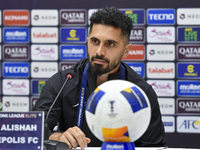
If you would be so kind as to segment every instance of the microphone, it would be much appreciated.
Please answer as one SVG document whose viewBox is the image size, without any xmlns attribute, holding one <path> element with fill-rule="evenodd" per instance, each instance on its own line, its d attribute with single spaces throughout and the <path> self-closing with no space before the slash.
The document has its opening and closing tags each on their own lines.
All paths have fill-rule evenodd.
<svg viewBox="0 0 200 150">
<path fill-rule="evenodd" d="M 47 122 L 49 117 L 49 115 L 55 103 L 63 90 L 67 82 L 72 79 L 72 75 L 71 74 L 67 74 L 66 77 L 67 77 L 64 83 L 58 93 L 56 97 L 53 101 L 53 102 L 48 111 L 45 119 L 44 126 L 44 150 L 69 150 L 69 146 L 65 143 L 57 141 L 51 140 L 49 140 L 49 127 Z"/>
</svg>

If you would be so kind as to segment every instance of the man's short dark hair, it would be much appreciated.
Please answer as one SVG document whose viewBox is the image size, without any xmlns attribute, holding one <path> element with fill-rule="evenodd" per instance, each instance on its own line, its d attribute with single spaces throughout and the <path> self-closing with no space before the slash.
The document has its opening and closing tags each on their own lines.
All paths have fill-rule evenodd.
<svg viewBox="0 0 200 150">
<path fill-rule="evenodd" d="M 99 24 L 110 25 L 116 28 L 121 28 L 122 30 L 122 36 L 126 37 L 125 38 L 126 44 L 128 44 L 130 36 L 131 31 L 133 27 L 133 23 L 131 18 L 122 14 L 122 12 L 118 9 L 114 7 L 109 7 L 111 8 L 105 7 L 101 9 L 96 10 L 98 11 L 97 12 L 93 13 L 90 18 L 90 34 L 92 30 L 92 28 L 94 23 Z"/>
</svg>

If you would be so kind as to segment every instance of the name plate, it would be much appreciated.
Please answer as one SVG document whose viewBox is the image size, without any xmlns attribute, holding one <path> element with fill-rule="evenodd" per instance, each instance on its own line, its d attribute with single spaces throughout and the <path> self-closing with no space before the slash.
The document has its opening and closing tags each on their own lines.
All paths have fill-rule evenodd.
<svg viewBox="0 0 200 150">
<path fill-rule="evenodd" d="M 44 117 L 44 113 L 42 112 L 0 112 L 0 149 L 7 150 L 28 150 L 26 149 L 35 150 L 43 150 L 43 133 Z"/>
</svg>

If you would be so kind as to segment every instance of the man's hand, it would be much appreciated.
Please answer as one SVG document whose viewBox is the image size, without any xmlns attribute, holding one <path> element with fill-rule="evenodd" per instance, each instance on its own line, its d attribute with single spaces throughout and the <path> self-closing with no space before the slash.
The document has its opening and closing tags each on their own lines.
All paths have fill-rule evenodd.
<svg viewBox="0 0 200 150">
<path fill-rule="evenodd" d="M 82 150 L 86 148 L 88 143 L 90 143 L 91 140 L 85 136 L 85 135 L 82 131 L 81 129 L 76 126 L 75 126 L 71 128 L 69 128 L 63 133 L 56 133 L 52 134 L 49 138 L 49 140 L 55 140 L 59 141 L 64 142 L 69 145 L 69 149 L 76 148 L 77 148 L 77 144 L 78 145 L 80 146 Z"/>
</svg>

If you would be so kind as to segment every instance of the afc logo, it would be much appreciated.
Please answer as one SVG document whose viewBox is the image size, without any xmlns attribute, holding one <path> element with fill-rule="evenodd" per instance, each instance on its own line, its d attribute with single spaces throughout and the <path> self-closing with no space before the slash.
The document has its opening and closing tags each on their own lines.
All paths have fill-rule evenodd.
<svg viewBox="0 0 200 150">
<path fill-rule="evenodd" d="M 184 120 L 180 126 L 179 129 L 181 128 L 188 129 L 197 129 L 195 130 L 200 129 L 200 121 L 198 120 Z"/>
</svg>

